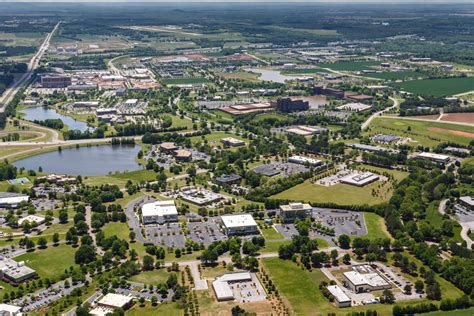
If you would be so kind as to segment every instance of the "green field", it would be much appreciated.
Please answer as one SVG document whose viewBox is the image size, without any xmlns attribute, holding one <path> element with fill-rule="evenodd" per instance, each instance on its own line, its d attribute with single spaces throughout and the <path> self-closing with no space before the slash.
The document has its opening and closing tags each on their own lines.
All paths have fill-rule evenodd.
<svg viewBox="0 0 474 316">
<path fill-rule="evenodd" d="M 447 96 L 453 95 L 474 90 L 474 77 L 464 77 L 460 78 L 432 79 L 406 81 L 402 83 L 397 83 L 393 85 L 406 91 L 416 94 L 425 95 L 430 95 L 438 97 Z"/>
<path fill-rule="evenodd" d="M 395 80 L 411 78 L 415 78 L 424 77 L 421 73 L 413 71 L 403 71 L 399 72 L 389 72 L 373 73 L 363 74 L 362 76 L 364 77 L 381 79 L 388 80 Z"/>
<path fill-rule="evenodd" d="M 328 63 L 318 64 L 317 66 L 321 68 L 328 68 L 332 70 L 339 71 L 360 71 L 370 69 L 375 66 L 381 65 L 380 64 L 380 62 L 375 61 L 371 61 L 349 62 L 343 61 L 345 62 Z"/>
<path fill-rule="evenodd" d="M 62 244 L 54 247 L 50 246 L 43 250 L 38 250 L 21 255 L 15 258 L 16 261 L 25 261 L 26 265 L 36 270 L 40 277 L 45 278 L 50 278 L 56 280 L 64 273 L 65 269 L 75 265 L 74 260 L 75 249 L 68 245 Z"/>
<path fill-rule="evenodd" d="M 389 234 L 386 228 L 385 223 L 383 218 L 378 215 L 374 213 L 365 212 L 364 215 L 365 223 L 367 228 L 368 234 L 364 237 L 371 239 L 385 238 L 389 237 Z"/>
<path fill-rule="evenodd" d="M 144 307 L 139 307 L 140 304 L 136 304 L 129 310 L 124 315 L 131 316 L 149 316 L 160 315 L 179 316 L 183 315 L 183 310 L 178 307 L 178 303 L 174 302 L 168 302 L 161 304 L 157 306 L 152 306 L 148 301 Z"/>
<path fill-rule="evenodd" d="M 377 196 L 372 196 L 371 191 L 379 185 L 380 181 L 377 181 L 364 187 L 357 187 L 339 183 L 332 186 L 325 186 L 313 184 L 310 180 L 272 196 L 271 198 L 278 199 L 284 199 L 317 203 L 334 203 L 340 205 L 376 205 L 387 201 L 389 197 L 385 198 Z"/>
<path fill-rule="evenodd" d="M 447 132 L 450 131 L 448 130 L 474 133 L 474 127 L 446 123 L 442 123 L 426 121 L 419 121 L 402 119 L 384 118 L 377 118 L 372 121 L 368 134 L 373 135 L 383 133 L 389 133 L 404 137 L 408 137 L 417 142 L 411 144 L 420 145 L 432 147 L 442 142 L 453 142 L 465 145 L 468 145 L 472 138 L 452 134 Z"/>
<path fill-rule="evenodd" d="M 470 316 L 474 315 L 474 308 L 471 308 L 463 310 L 443 311 L 438 311 L 424 314 L 422 315 L 429 316 Z"/>
<path fill-rule="evenodd" d="M 155 285 L 157 284 L 166 282 L 167 278 L 169 277 L 170 273 L 163 269 L 158 269 L 160 270 L 146 271 L 140 273 L 140 274 L 132 276 L 129 280 L 132 281 L 147 284 L 151 284 Z"/>
<path fill-rule="evenodd" d="M 204 78 L 178 78 L 174 79 L 166 79 L 162 80 L 162 83 L 166 85 L 170 85 L 189 84 L 199 84 L 210 83 L 210 81 L 208 79 Z"/>
</svg>

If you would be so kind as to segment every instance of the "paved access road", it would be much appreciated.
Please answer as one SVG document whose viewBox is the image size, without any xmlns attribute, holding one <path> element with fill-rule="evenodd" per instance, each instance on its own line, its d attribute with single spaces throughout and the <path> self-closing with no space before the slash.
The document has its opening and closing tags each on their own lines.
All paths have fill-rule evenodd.
<svg viewBox="0 0 474 316">
<path fill-rule="evenodd" d="M 390 109 L 397 108 L 400 104 L 400 100 L 392 97 L 389 97 L 390 101 L 391 99 L 393 103 L 393 105 L 389 107 L 377 112 L 373 114 L 361 125 L 361 129 L 363 130 L 365 129 L 369 126 L 373 119 L 380 116 L 387 111 L 392 110 Z"/>
<path fill-rule="evenodd" d="M 36 69 L 38 68 L 40 60 L 49 47 L 50 41 L 54 34 L 57 30 L 61 22 L 60 22 L 55 25 L 53 30 L 48 34 L 36 53 L 31 59 L 28 65 L 27 71 L 25 72 L 19 80 L 12 84 L 12 86 L 7 89 L 0 98 L 0 112 L 4 111 L 7 104 L 12 101 L 14 97 L 18 92 L 30 79 Z"/>
</svg>

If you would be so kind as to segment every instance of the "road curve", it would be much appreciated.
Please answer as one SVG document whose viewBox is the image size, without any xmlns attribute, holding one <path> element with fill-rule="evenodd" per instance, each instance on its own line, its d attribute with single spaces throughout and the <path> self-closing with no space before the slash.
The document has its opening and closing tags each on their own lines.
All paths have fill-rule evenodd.
<svg viewBox="0 0 474 316">
<path fill-rule="evenodd" d="M 397 107 L 399 106 L 400 102 L 398 99 L 391 97 L 388 98 L 393 101 L 393 105 L 389 107 L 375 113 L 370 116 L 361 126 L 361 130 L 364 130 L 369 126 L 373 119 L 380 116 L 387 111 Z"/>
</svg>

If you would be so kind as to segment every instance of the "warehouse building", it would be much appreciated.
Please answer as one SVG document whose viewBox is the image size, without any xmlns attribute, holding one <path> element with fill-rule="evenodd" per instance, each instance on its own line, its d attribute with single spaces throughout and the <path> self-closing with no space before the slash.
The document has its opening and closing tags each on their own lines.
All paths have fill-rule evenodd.
<svg viewBox="0 0 474 316">
<path fill-rule="evenodd" d="M 356 271 L 349 271 L 343 273 L 343 277 L 345 285 L 351 290 L 357 293 L 375 291 L 391 288 L 390 284 L 376 272 L 362 274 Z"/>
<path fill-rule="evenodd" d="M 280 215 L 284 223 L 289 223 L 293 222 L 297 219 L 304 220 L 307 216 L 311 214 L 312 210 L 312 206 L 309 204 L 305 204 L 298 202 L 296 203 L 291 203 L 287 205 L 280 205 Z"/>
<path fill-rule="evenodd" d="M 392 134 L 379 134 L 377 135 L 376 135 L 371 139 L 375 142 L 387 144 L 389 144 L 400 139 L 400 137 Z"/>
<path fill-rule="evenodd" d="M 445 164 L 449 162 L 450 160 L 450 156 L 439 154 L 432 153 L 428 152 L 421 152 L 416 155 L 416 158 L 428 160 L 433 162 L 441 164 Z"/>
<path fill-rule="evenodd" d="M 301 156 L 296 155 L 288 158 L 288 162 L 299 164 L 303 164 L 304 165 L 308 164 L 314 166 L 318 166 L 322 164 L 322 161 L 320 160 L 315 159 Z"/>
<path fill-rule="evenodd" d="M 0 257 L 0 276 L 3 280 L 17 284 L 30 279 L 36 277 L 37 274 L 35 270 L 29 267 L 27 267 L 23 261 L 17 262 L 10 258 Z"/>
<path fill-rule="evenodd" d="M 89 313 L 90 315 L 97 316 L 104 316 L 110 313 L 113 313 L 116 309 L 120 308 L 123 310 L 127 310 L 133 303 L 133 297 L 112 293 L 107 293 L 102 299 L 98 301 L 97 305 Z"/>
<path fill-rule="evenodd" d="M 164 201 L 158 201 L 150 203 L 147 203 L 142 206 L 142 220 L 143 224 L 148 224 L 155 223 L 162 224 L 166 222 L 174 222 L 178 221 L 178 214 L 177 209 L 173 200 L 168 200 Z"/>
<path fill-rule="evenodd" d="M 351 148 L 368 152 L 386 152 L 390 150 L 388 149 L 383 147 L 370 145 L 355 143 L 349 143 L 345 145 Z"/>
<path fill-rule="evenodd" d="M 331 285 L 326 287 L 328 290 L 334 298 L 335 305 L 340 308 L 345 307 L 350 307 L 351 305 L 351 300 L 343 291 L 338 285 Z"/>
<path fill-rule="evenodd" d="M 4 207 L 9 208 L 7 207 L 15 208 L 19 207 L 22 202 L 28 202 L 29 200 L 29 196 L 27 195 L 15 193 L 5 192 L 0 192 L 0 207 Z"/>
<path fill-rule="evenodd" d="M 228 236 L 234 235 L 257 234 L 258 232 L 258 225 L 250 214 L 241 214 L 239 215 L 227 215 L 221 216 L 221 220 L 225 231 Z"/>
<path fill-rule="evenodd" d="M 376 181 L 380 178 L 379 175 L 375 174 L 371 172 L 364 172 L 362 173 L 356 172 L 352 174 L 351 174 L 340 179 L 340 182 L 346 184 L 362 187 Z"/>
</svg>

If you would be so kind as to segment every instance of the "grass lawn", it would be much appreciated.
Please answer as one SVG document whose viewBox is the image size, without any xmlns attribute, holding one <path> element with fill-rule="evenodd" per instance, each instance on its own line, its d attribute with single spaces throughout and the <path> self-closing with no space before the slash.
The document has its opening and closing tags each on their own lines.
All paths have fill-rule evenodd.
<svg viewBox="0 0 474 316">
<path fill-rule="evenodd" d="M 415 94 L 428 95 L 439 97 L 453 95 L 473 90 L 474 88 L 474 77 L 462 77 L 458 78 L 432 79 L 406 81 L 402 83 L 397 83 L 393 85 L 404 90 Z"/>
<path fill-rule="evenodd" d="M 465 145 L 468 145 L 472 138 L 465 136 L 452 134 L 456 131 L 474 133 L 474 127 L 445 123 L 441 123 L 425 121 L 418 121 L 401 119 L 385 118 L 377 118 L 372 121 L 368 134 L 373 135 L 383 133 L 389 133 L 404 137 L 408 137 L 415 141 L 413 144 L 417 145 L 419 144 L 424 146 L 433 147 L 442 142 L 452 142 Z"/>
<path fill-rule="evenodd" d="M 285 245 L 290 243 L 292 241 L 286 240 L 277 240 L 273 241 L 266 241 L 265 245 L 266 246 L 259 251 L 261 253 L 271 253 L 278 252 L 278 250 L 281 245 Z"/>
<path fill-rule="evenodd" d="M 183 310 L 179 308 L 177 302 L 168 302 L 161 304 L 157 306 L 152 306 L 148 301 L 144 307 L 140 307 L 138 303 L 134 305 L 131 309 L 126 312 L 126 316 L 151 316 L 160 315 L 179 316 L 183 315 Z"/>
<path fill-rule="evenodd" d="M 281 234 L 272 226 L 273 227 L 265 228 L 260 228 L 260 230 L 266 240 L 278 239 L 282 239 L 285 237 Z"/>
<path fill-rule="evenodd" d="M 55 247 L 51 246 L 43 250 L 36 250 L 32 252 L 24 254 L 15 258 L 16 261 L 25 261 L 25 264 L 36 270 L 40 277 L 45 278 L 50 278 L 56 280 L 58 280 L 61 274 L 63 274 L 64 270 L 75 265 L 74 260 L 76 249 L 68 245 L 62 244 Z"/>
<path fill-rule="evenodd" d="M 210 83 L 210 81 L 208 79 L 204 78 L 178 78 L 174 79 L 166 79 L 162 80 L 162 83 L 166 85 L 170 85 L 187 84 L 195 84 Z"/>
<path fill-rule="evenodd" d="M 372 189 L 376 188 L 380 183 L 380 180 L 363 187 L 357 187 L 345 184 L 337 184 L 329 187 L 314 184 L 309 181 L 305 182 L 273 196 L 270 198 L 279 199 L 284 199 L 317 203 L 334 203 L 340 205 L 365 205 L 376 205 L 387 201 L 389 197 L 384 198 L 372 195 Z"/>
<path fill-rule="evenodd" d="M 429 316 L 470 316 L 474 315 L 474 308 L 470 308 L 468 309 L 462 310 L 444 311 L 440 311 L 432 312 L 424 314 L 422 315 Z"/>
<path fill-rule="evenodd" d="M 408 71 L 394 72 L 388 71 L 390 72 L 372 73 L 364 74 L 361 76 L 369 78 L 374 78 L 388 80 L 395 80 L 411 78 L 415 78 L 424 77 L 424 75 L 418 72 L 412 71 Z"/>
<path fill-rule="evenodd" d="M 183 119 L 178 116 L 171 116 L 172 120 L 172 127 L 184 127 L 188 130 L 192 130 L 193 129 L 193 125 L 194 123 L 189 119 L 183 118 Z"/>
<path fill-rule="evenodd" d="M 380 62 L 374 61 L 349 61 L 351 62 L 343 61 L 345 62 L 328 63 L 318 64 L 317 66 L 321 68 L 328 68 L 337 71 L 360 71 L 370 69 L 375 66 L 381 65 L 380 64 Z"/>
<path fill-rule="evenodd" d="M 210 134 L 204 136 L 204 138 L 210 143 L 212 143 L 217 145 L 221 145 L 220 140 L 223 138 L 230 137 L 242 140 L 248 142 L 248 140 L 246 140 L 242 137 L 241 136 L 229 133 L 221 132 L 214 132 Z M 190 138 L 193 144 L 195 143 L 202 142 L 203 142 L 203 140 L 202 136 L 194 136 Z"/>
<path fill-rule="evenodd" d="M 384 220 L 382 217 L 374 213 L 364 212 L 364 217 L 368 233 L 365 237 L 370 239 L 385 238 L 389 237 L 390 236 L 386 228 Z"/>
<path fill-rule="evenodd" d="M 168 273 L 166 269 L 157 269 L 159 270 L 147 271 L 141 272 L 140 274 L 132 276 L 129 280 L 132 281 L 147 284 L 151 284 L 155 285 L 157 284 L 166 282 L 170 274 L 171 273 Z"/>
</svg>

